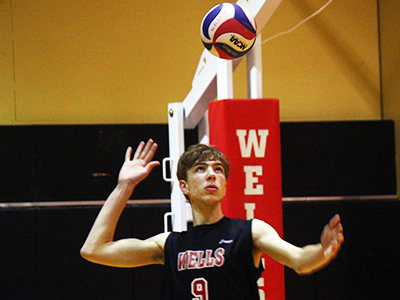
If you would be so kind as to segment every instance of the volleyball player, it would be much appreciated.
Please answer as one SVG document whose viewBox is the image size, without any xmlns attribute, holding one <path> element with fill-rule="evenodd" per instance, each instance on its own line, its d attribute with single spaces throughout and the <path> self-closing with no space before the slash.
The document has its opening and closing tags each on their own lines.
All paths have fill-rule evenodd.
<svg viewBox="0 0 400 300">
<path fill-rule="evenodd" d="M 325 227 L 322 233 L 320 243 L 299 247 L 284 241 L 270 225 L 258 219 L 250 220 L 231 219 L 224 216 L 221 209 L 221 202 L 224 196 L 229 175 L 229 163 L 224 154 L 212 147 L 200 144 L 192 146 L 182 155 L 178 164 L 178 176 L 180 188 L 191 204 L 193 213 L 193 227 L 186 232 L 162 233 L 144 240 L 134 238 L 114 240 L 114 233 L 120 216 L 135 187 L 160 163 L 152 160 L 157 149 L 157 144 L 150 140 L 146 143 L 141 142 L 135 152 L 129 146 L 125 156 L 125 161 L 120 171 L 117 185 L 104 204 L 81 250 L 81 255 L 90 262 L 117 267 L 135 267 L 153 264 L 161 264 L 165 265 L 164 278 L 160 299 L 190 299 L 209 300 L 259 299 L 257 281 L 263 271 L 261 256 L 264 252 L 277 261 L 293 269 L 300 274 L 310 274 L 329 264 L 337 255 L 344 241 L 343 230 L 339 216 L 335 215 Z"/>
</svg>

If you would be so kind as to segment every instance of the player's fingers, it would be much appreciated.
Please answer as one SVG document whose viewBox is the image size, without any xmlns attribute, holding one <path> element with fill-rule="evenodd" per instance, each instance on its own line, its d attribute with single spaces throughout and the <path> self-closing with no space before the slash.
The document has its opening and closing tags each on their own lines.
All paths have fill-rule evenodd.
<svg viewBox="0 0 400 300">
<path fill-rule="evenodd" d="M 150 147 L 150 148 L 147 152 L 145 158 L 144 156 L 144 160 L 147 162 L 150 162 L 153 158 L 158 148 L 158 145 L 157 144 L 153 142 Z"/>
<path fill-rule="evenodd" d="M 337 241 L 341 244 L 343 244 L 345 240 L 344 237 L 343 233 L 339 233 L 337 239 Z"/>
<path fill-rule="evenodd" d="M 340 217 L 337 213 L 336 215 L 334 215 L 331 219 L 329 223 L 329 227 L 332 229 L 334 228 L 341 222 Z"/>
<path fill-rule="evenodd" d="M 342 227 L 341 223 L 340 223 L 334 228 L 337 233 L 343 233 L 343 225 Z"/>
<path fill-rule="evenodd" d="M 152 143 L 154 143 L 152 139 L 149 139 L 146 144 L 144 148 L 140 154 L 139 158 L 141 159 L 145 159 L 145 158 L 150 150 L 152 145 L 154 144 Z"/>
<path fill-rule="evenodd" d="M 138 146 L 136 150 L 133 158 L 136 159 L 140 158 L 140 156 L 142 152 L 145 145 L 146 144 L 142 141 L 141 141 Z"/>
<path fill-rule="evenodd" d="M 160 162 L 156 161 L 153 161 L 149 163 L 148 162 L 147 167 L 148 173 L 150 173 L 154 167 L 158 166 L 159 164 L 160 166 Z"/>
<path fill-rule="evenodd" d="M 335 247 L 336 252 L 340 251 L 342 243 L 341 243 L 339 239 L 337 239 L 334 244 L 334 249 Z"/>
<path fill-rule="evenodd" d="M 125 156 L 125 160 L 128 161 L 131 159 L 132 152 L 132 148 L 129 146 L 126 151 Z"/>
</svg>

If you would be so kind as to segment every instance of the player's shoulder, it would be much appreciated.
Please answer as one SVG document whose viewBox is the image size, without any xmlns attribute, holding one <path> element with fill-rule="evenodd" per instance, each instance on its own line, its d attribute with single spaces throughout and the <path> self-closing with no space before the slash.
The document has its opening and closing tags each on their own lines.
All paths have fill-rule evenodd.
<svg viewBox="0 0 400 300">
<path fill-rule="evenodd" d="M 264 221 L 259 219 L 253 219 L 252 222 L 252 230 L 253 238 L 258 238 L 262 236 L 269 235 L 275 235 L 277 234 L 276 231 L 271 225 Z"/>
<path fill-rule="evenodd" d="M 266 222 L 262 220 L 256 218 L 252 220 L 252 230 L 254 234 L 254 232 L 267 233 L 274 233 L 275 231 L 275 230 L 271 225 Z"/>
<path fill-rule="evenodd" d="M 158 234 L 147 239 L 147 241 L 151 241 L 156 243 L 161 249 L 165 249 L 164 248 L 166 241 L 170 235 L 172 233 L 170 232 L 164 232 L 159 234 Z"/>
</svg>

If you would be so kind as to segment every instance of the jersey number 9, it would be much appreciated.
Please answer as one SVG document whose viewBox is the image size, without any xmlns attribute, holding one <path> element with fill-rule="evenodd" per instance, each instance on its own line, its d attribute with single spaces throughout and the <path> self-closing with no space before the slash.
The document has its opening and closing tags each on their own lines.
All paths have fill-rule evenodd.
<svg viewBox="0 0 400 300">
<path fill-rule="evenodd" d="M 209 300 L 208 289 L 208 283 L 206 279 L 202 278 L 197 278 L 193 280 L 191 284 L 191 291 L 193 296 L 195 296 L 196 297 L 191 300 Z"/>
</svg>

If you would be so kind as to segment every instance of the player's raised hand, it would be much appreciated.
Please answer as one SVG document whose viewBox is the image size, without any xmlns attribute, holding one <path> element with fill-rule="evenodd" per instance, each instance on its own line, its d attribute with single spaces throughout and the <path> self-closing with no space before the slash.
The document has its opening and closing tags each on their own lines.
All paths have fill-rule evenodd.
<svg viewBox="0 0 400 300">
<path fill-rule="evenodd" d="M 125 160 L 123 165 L 120 171 L 118 181 L 120 183 L 132 183 L 136 185 L 148 176 L 154 167 L 160 164 L 158 161 L 152 161 L 153 158 L 158 146 L 152 139 L 149 139 L 147 143 L 140 142 L 132 158 L 133 149 L 129 146 L 125 155 Z"/>
<path fill-rule="evenodd" d="M 324 255 L 334 259 L 337 255 L 340 250 L 342 245 L 344 241 L 343 229 L 339 215 L 335 215 L 326 226 L 325 226 L 321 236 L 321 243 L 324 250 Z"/>
</svg>

